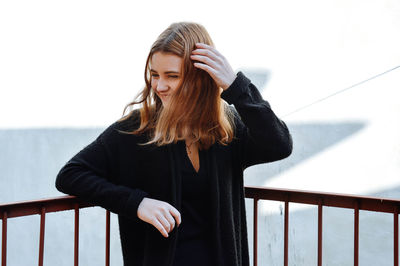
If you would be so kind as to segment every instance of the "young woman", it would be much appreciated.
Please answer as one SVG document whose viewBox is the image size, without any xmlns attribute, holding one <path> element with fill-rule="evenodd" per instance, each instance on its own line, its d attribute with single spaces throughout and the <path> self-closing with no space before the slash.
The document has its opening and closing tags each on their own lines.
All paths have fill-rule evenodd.
<svg viewBox="0 0 400 266">
<path fill-rule="evenodd" d="M 205 28 L 199 24 L 183 22 L 172 24 L 160 35 L 151 48 L 145 67 L 145 86 L 136 99 L 125 107 L 124 114 L 127 108 L 139 104 L 139 109 L 132 108 L 129 113 L 111 125 L 92 142 L 78 153 L 62 167 L 56 179 L 57 189 L 103 207 L 118 215 L 122 252 L 125 266 L 144 265 L 148 266 L 211 265 L 249 265 L 249 260 L 243 180 L 243 170 L 252 165 L 280 160 L 290 155 L 292 150 L 292 139 L 287 127 L 273 112 L 268 102 L 264 100 L 257 89 L 242 72 L 235 73 L 226 59 L 215 47 Z"/>
</svg>

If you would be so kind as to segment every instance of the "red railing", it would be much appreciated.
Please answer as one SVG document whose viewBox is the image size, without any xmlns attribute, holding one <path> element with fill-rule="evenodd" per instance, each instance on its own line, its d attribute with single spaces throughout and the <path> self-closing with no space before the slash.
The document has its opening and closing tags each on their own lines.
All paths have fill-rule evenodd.
<svg viewBox="0 0 400 266">
<path fill-rule="evenodd" d="M 74 246 L 74 265 L 78 266 L 79 234 L 79 208 L 94 207 L 95 205 L 84 202 L 74 196 L 62 196 L 60 197 L 37 200 L 18 202 L 0 205 L 0 211 L 2 222 L 2 262 L 1 266 L 6 266 L 7 250 L 7 222 L 8 218 L 12 218 L 38 214 L 41 216 L 40 223 L 40 232 L 38 264 L 40 266 L 44 265 L 43 264 L 44 244 L 45 220 L 46 213 L 57 212 L 55 211 L 75 210 L 75 223 Z M 110 256 L 110 213 L 107 209 L 106 214 L 106 241 L 105 245 L 106 249 L 105 265 L 109 266 Z"/>
<path fill-rule="evenodd" d="M 314 205 L 318 206 L 318 266 L 322 265 L 322 225 L 323 215 L 323 206 L 354 209 L 354 265 L 358 266 L 359 238 L 359 211 L 362 210 L 389 213 L 393 213 L 394 225 L 394 265 L 398 266 L 398 216 L 400 200 L 378 198 L 350 195 L 326 193 L 305 191 L 259 187 L 245 187 L 245 197 L 254 199 L 253 217 L 254 221 L 253 230 L 253 256 L 254 266 L 257 266 L 257 251 L 258 235 L 257 231 L 258 221 L 258 200 L 267 200 L 280 201 L 285 203 L 284 221 L 284 265 L 288 266 L 289 220 L 289 203 L 300 203 Z M 74 196 L 62 196 L 60 197 L 30 201 L 19 202 L 0 205 L 0 211 L 2 222 L 2 266 L 6 266 L 7 244 L 7 219 L 11 218 L 39 214 L 41 217 L 40 227 L 39 256 L 38 266 L 43 266 L 45 217 L 46 213 L 69 210 L 74 209 L 75 213 L 74 261 L 74 265 L 78 266 L 79 234 L 79 209 L 82 208 L 96 206 L 82 201 Z M 108 266 L 110 259 L 110 212 L 106 211 L 106 246 L 105 265 Z"/>
<path fill-rule="evenodd" d="M 359 211 L 362 210 L 386 213 L 393 213 L 394 237 L 393 235 L 394 247 L 394 265 L 398 266 L 398 216 L 400 200 L 340 194 L 281 189 L 274 189 L 262 187 L 246 187 L 245 192 L 246 198 L 254 198 L 254 207 L 253 214 L 254 220 L 253 235 L 254 239 L 253 254 L 254 266 L 257 266 L 257 218 L 258 200 L 267 200 L 280 201 L 285 203 L 284 221 L 284 265 L 288 266 L 288 247 L 289 217 L 289 203 L 298 203 L 318 205 L 318 266 L 322 266 L 322 234 L 323 206 L 354 209 L 354 265 L 359 266 Z"/>
</svg>

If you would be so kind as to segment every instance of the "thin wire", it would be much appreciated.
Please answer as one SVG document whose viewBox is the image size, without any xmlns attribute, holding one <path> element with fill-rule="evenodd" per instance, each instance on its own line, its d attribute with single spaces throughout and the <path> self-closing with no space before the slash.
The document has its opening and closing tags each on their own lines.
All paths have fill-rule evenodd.
<svg viewBox="0 0 400 266">
<path fill-rule="evenodd" d="M 282 116 L 282 118 L 286 117 L 302 110 L 311 106 L 327 99 L 345 91 L 360 85 L 371 80 L 388 73 L 398 68 L 400 68 L 400 65 L 381 73 L 376 75 L 372 77 L 355 84 L 349 87 L 345 88 L 327 96 L 317 100 L 311 103 L 297 109 Z"/>
</svg>

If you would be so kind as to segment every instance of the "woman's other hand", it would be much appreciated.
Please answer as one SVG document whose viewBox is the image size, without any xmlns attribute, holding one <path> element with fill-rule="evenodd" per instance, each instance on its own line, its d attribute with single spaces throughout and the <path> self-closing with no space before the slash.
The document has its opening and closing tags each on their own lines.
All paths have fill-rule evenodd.
<svg viewBox="0 0 400 266">
<path fill-rule="evenodd" d="M 197 49 L 192 51 L 191 59 L 197 61 L 194 64 L 195 67 L 205 70 L 214 80 L 218 86 L 225 90 L 232 84 L 236 77 L 236 75 L 231 66 L 223 55 L 213 47 L 203 43 L 196 43 Z"/>
<path fill-rule="evenodd" d="M 174 229 L 175 225 L 175 219 L 179 226 L 181 222 L 181 216 L 178 210 L 168 203 L 166 202 L 153 199 L 145 197 L 141 202 L 138 207 L 137 214 L 138 217 L 145 222 L 152 224 L 156 228 L 157 228 L 164 237 L 168 237 L 168 233 Z"/>
</svg>

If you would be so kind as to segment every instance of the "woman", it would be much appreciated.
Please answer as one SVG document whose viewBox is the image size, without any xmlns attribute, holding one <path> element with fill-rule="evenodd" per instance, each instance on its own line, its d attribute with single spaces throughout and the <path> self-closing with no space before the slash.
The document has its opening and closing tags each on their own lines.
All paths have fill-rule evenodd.
<svg viewBox="0 0 400 266">
<path fill-rule="evenodd" d="M 60 171 L 56 180 L 56 188 L 62 192 L 78 196 L 118 214 L 122 251 L 125 266 L 136 265 L 192 265 L 249 265 L 246 219 L 243 183 L 243 170 L 252 165 L 280 160 L 290 155 L 292 150 L 292 139 L 287 127 L 274 113 L 253 84 L 241 71 L 235 74 L 228 62 L 215 48 L 207 31 L 200 24 L 183 22 L 170 25 L 158 38 L 153 45 L 148 56 L 145 69 L 145 86 L 135 101 L 127 105 L 124 110 L 137 104 L 141 104 L 140 108 L 134 109 L 110 126 L 94 141 L 74 156 Z"/>
</svg>

